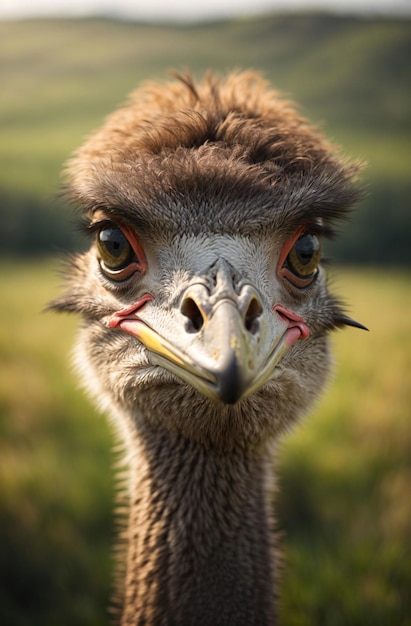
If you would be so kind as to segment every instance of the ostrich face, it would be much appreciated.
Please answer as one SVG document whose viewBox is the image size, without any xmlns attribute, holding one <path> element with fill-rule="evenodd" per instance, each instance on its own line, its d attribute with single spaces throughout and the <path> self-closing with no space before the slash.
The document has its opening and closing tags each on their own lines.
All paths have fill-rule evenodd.
<svg viewBox="0 0 411 626">
<path fill-rule="evenodd" d="M 209 234 L 171 235 L 146 232 L 140 236 L 131 225 L 98 212 L 91 220 L 95 243 L 79 265 L 77 284 L 86 284 L 87 310 L 79 343 L 78 363 L 93 373 L 92 387 L 100 401 L 114 403 L 134 421 L 142 414 L 158 421 L 173 414 L 175 427 L 187 436 L 219 440 L 230 434 L 230 439 L 255 440 L 280 431 L 310 405 L 323 386 L 329 366 L 326 332 L 333 324 L 338 309 L 327 291 L 324 273 L 320 265 L 320 224 L 306 224 L 280 237 L 276 226 L 245 235 Z"/>
<path fill-rule="evenodd" d="M 342 216 L 357 194 L 350 181 L 355 171 L 336 158 L 328 145 L 270 91 L 263 95 L 258 82 L 259 112 L 246 109 L 253 104 L 244 88 L 244 77 L 236 77 L 218 90 L 210 81 L 198 94 L 191 83 L 171 87 L 172 103 L 165 94 L 162 102 L 157 93 L 151 108 L 139 109 L 140 98 L 112 118 L 79 152 L 71 167 L 71 195 L 85 207 L 93 243 L 88 253 L 77 259 L 71 272 L 69 289 L 55 308 L 78 311 L 84 316 L 77 361 L 88 378 L 88 386 L 103 407 L 115 405 L 133 428 L 148 420 L 180 431 L 184 436 L 217 443 L 256 441 L 280 432 L 306 410 L 323 386 L 329 366 L 326 331 L 349 322 L 328 290 L 321 265 L 321 235 L 330 233 L 332 221 Z"/>
</svg>

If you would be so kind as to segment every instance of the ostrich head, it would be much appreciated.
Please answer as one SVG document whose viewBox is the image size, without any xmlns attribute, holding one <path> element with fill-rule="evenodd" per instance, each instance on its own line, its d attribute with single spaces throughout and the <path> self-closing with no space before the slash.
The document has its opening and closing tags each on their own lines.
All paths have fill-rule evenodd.
<svg viewBox="0 0 411 626">
<path fill-rule="evenodd" d="M 185 446 L 198 446 L 210 456 L 248 454 L 251 449 L 255 457 L 308 409 L 322 388 L 329 372 L 328 332 L 354 322 L 345 316 L 336 298 L 330 294 L 321 260 L 321 238 L 332 235 L 335 222 L 344 217 L 359 193 L 355 182 L 358 166 L 345 161 L 314 128 L 253 73 L 240 73 L 221 80 L 208 76 L 198 85 L 188 76 L 165 85 L 149 84 L 135 92 L 124 107 L 110 116 L 101 130 L 95 132 L 69 163 L 67 193 L 82 209 L 92 241 L 89 251 L 76 257 L 69 270 L 67 290 L 53 307 L 82 314 L 82 325 L 78 341 L 77 362 L 89 389 L 99 404 L 114 415 L 137 473 L 144 454 L 133 458 L 136 443 L 155 433 L 148 448 L 160 440 L 185 441 Z M 177 444 L 166 453 L 164 444 L 155 462 L 164 454 L 173 468 L 175 453 L 183 467 Z"/>
<path fill-rule="evenodd" d="M 334 221 L 345 217 L 358 192 L 353 180 L 358 166 L 346 164 L 331 146 L 256 76 L 248 72 L 220 81 L 209 77 L 199 86 L 186 77 L 165 86 L 149 85 L 133 94 L 126 106 L 108 118 L 106 124 L 79 150 L 69 166 L 69 194 L 84 210 L 94 242 L 89 252 L 77 258 L 70 275 L 69 289 L 55 306 L 84 315 L 77 359 L 98 401 L 136 421 L 143 407 L 148 419 L 164 419 L 166 428 L 176 428 L 185 436 L 222 442 L 260 439 L 280 432 L 308 408 L 322 387 L 329 368 L 327 331 L 350 322 L 329 290 L 321 263 L 321 238 L 332 234 Z"/>
</svg>

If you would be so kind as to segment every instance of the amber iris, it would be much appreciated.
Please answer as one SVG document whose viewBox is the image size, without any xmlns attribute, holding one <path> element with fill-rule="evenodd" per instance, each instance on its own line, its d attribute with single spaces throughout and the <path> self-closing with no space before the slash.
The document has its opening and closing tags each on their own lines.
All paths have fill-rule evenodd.
<svg viewBox="0 0 411 626">
<path fill-rule="evenodd" d="M 98 234 L 97 241 L 97 245 L 101 260 L 106 268 L 113 271 L 121 270 L 131 262 L 135 256 L 132 247 L 120 228 L 112 227 L 101 230 Z"/>
<path fill-rule="evenodd" d="M 287 261 L 287 268 L 298 278 L 305 279 L 314 276 L 317 270 L 321 257 L 321 242 L 318 236 L 315 234 L 304 233 L 298 238 L 288 254 Z"/>
</svg>

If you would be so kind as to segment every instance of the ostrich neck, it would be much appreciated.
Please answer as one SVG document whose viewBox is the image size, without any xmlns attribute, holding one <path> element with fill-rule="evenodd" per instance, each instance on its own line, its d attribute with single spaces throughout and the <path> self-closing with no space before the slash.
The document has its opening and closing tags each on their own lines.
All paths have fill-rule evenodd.
<svg viewBox="0 0 411 626">
<path fill-rule="evenodd" d="M 131 469 L 131 500 L 128 533 L 128 546 L 125 601 L 121 625 L 225 626 L 229 625 L 266 626 L 275 624 L 272 528 L 269 512 L 270 505 L 267 484 L 268 464 L 264 457 L 248 451 L 219 453 L 169 432 L 151 432 L 137 438 L 135 444 L 136 449 Z"/>
</svg>

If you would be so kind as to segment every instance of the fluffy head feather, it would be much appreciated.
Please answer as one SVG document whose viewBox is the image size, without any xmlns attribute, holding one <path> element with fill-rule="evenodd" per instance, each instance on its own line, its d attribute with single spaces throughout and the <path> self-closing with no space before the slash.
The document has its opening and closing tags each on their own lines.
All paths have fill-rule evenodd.
<svg viewBox="0 0 411 626">
<path fill-rule="evenodd" d="M 255 73 L 230 74 L 225 80 L 208 76 L 197 85 L 189 75 L 164 85 L 148 84 L 134 92 L 125 106 L 111 115 L 101 129 L 91 136 L 70 162 L 68 170 L 68 194 L 88 212 L 103 208 L 135 223 L 141 231 L 146 225 L 151 231 L 158 221 L 160 231 L 167 228 L 188 233 L 209 232 L 246 234 L 267 224 L 293 232 L 298 224 L 314 217 L 322 219 L 328 224 L 344 215 L 359 195 L 355 180 L 359 164 L 348 164 L 317 131 Z"/>
</svg>

